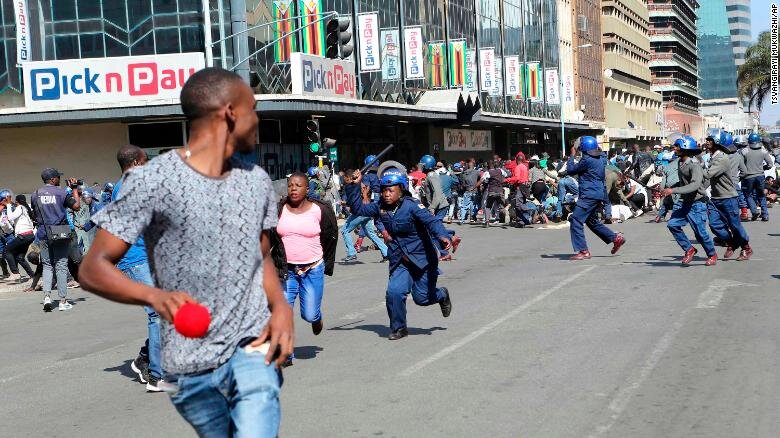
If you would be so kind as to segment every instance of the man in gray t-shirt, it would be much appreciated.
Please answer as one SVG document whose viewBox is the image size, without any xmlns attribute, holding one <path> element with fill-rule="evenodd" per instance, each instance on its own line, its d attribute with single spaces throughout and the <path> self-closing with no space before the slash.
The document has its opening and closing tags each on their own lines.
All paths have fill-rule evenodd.
<svg viewBox="0 0 780 438">
<path fill-rule="evenodd" d="M 284 298 L 278 276 L 270 254 L 270 229 L 277 224 L 276 199 L 269 176 L 261 168 L 230 158 L 237 152 L 245 153 L 254 150 L 258 124 L 253 92 L 236 74 L 217 68 L 208 68 L 191 75 L 181 92 L 181 106 L 190 126 L 190 139 L 183 150 L 170 152 L 127 174 L 117 198 L 93 219 L 101 227 L 80 269 L 81 286 L 108 299 L 124 303 L 152 306 L 162 319 L 162 360 L 167 380 L 176 382 L 170 398 L 180 413 L 202 436 L 277 436 L 280 418 L 279 398 L 281 376 L 277 368 L 293 351 L 292 310 Z M 114 266 L 137 239 L 144 237 L 155 287 L 133 282 Z M 203 338 L 185 338 L 170 324 L 179 307 L 188 302 L 197 302 L 210 309 L 211 323 Z"/>
</svg>

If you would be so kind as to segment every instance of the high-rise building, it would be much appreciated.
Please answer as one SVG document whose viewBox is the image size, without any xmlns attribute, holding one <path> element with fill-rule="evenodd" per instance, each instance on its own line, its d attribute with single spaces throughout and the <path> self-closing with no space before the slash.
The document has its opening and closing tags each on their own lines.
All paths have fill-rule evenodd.
<svg viewBox="0 0 780 438">
<path fill-rule="evenodd" d="M 652 79 L 652 90 L 663 94 L 665 133 L 681 132 L 700 137 L 704 134 L 703 119 L 699 114 L 698 69 L 698 56 L 696 26 L 697 12 L 700 4 L 695 0 L 650 0 L 648 4 L 650 20 L 650 38 L 652 57 L 650 64 Z"/>
<path fill-rule="evenodd" d="M 735 62 L 737 66 L 744 64 L 745 54 L 747 48 L 751 42 L 751 4 L 750 0 L 725 0 L 727 15 L 735 58 Z"/>
<path fill-rule="evenodd" d="M 601 7 L 600 0 L 573 0 L 573 13 L 575 18 L 572 23 L 574 60 L 574 71 L 577 109 L 584 113 L 585 120 L 599 122 L 604 122 L 604 88 L 601 49 Z"/>
<path fill-rule="evenodd" d="M 651 57 L 649 35 L 649 14 L 646 2 L 634 0 L 602 0 L 602 31 L 604 80 L 605 88 L 605 108 L 607 127 L 607 135 L 612 145 L 635 143 L 643 144 L 657 143 L 661 137 L 662 113 L 662 95 L 651 90 L 651 75 L 649 64 Z"/>
</svg>

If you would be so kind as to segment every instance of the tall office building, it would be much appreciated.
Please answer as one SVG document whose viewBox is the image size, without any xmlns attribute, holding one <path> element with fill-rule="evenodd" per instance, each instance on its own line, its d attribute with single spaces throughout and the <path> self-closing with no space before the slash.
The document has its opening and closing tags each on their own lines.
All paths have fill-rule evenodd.
<svg viewBox="0 0 780 438">
<path fill-rule="evenodd" d="M 700 137 L 704 134 L 703 120 L 699 113 L 698 71 L 697 70 L 698 59 L 696 24 L 699 3 L 695 0 L 650 0 L 648 4 L 650 20 L 650 38 L 652 57 L 650 64 L 652 79 L 652 90 L 661 93 L 663 97 L 665 132 L 681 132 Z"/>
<path fill-rule="evenodd" d="M 645 2 L 633 0 L 602 0 L 602 21 L 603 67 L 605 71 L 605 108 L 607 127 L 607 135 L 613 146 L 627 145 L 633 143 L 648 144 L 660 141 L 662 118 L 661 110 L 662 95 L 651 90 L 651 74 L 649 66 L 651 56 L 648 32 L 650 26 L 648 9 Z"/>
<path fill-rule="evenodd" d="M 573 27 L 574 72 L 576 93 L 576 104 L 578 109 L 584 113 L 585 121 L 604 122 L 604 88 L 601 49 L 601 6 L 599 0 L 573 0 L 573 12 L 574 16 Z"/>
<path fill-rule="evenodd" d="M 725 0 L 725 3 L 729 25 L 735 60 L 737 66 L 744 64 L 745 53 L 747 48 L 751 42 L 751 4 L 750 0 Z"/>
</svg>

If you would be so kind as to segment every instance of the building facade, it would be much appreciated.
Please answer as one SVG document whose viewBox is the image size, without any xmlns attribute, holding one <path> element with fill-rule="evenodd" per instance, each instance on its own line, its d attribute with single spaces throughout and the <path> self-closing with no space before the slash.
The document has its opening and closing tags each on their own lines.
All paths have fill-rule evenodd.
<svg viewBox="0 0 780 438">
<path fill-rule="evenodd" d="M 699 112 L 698 66 L 699 62 L 697 44 L 696 23 L 699 4 L 696 0 L 648 0 L 650 22 L 650 44 L 652 55 L 650 65 L 652 81 L 652 90 L 662 94 L 664 110 L 664 130 L 666 134 L 677 132 L 689 134 L 700 139 L 704 134 L 704 122 Z"/>
<path fill-rule="evenodd" d="M 251 158 L 264 166 L 275 179 L 308 166 L 313 158 L 303 134 L 303 124 L 313 117 L 319 121 L 321 136 L 339 140 L 332 156 L 341 168 L 357 166 L 368 153 L 376 153 L 390 143 L 396 144 L 392 158 L 411 165 L 427 152 L 449 161 L 471 156 L 487 158 L 496 153 L 505 157 L 518 151 L 559 153 L 561 105 L 557 0 L 404 0 L 399 2 L 328 0 L 210 0 L 206 17 L 198 0 L 137 0 L 131 1 L 61 0 L 30 1 L 0 0 L 0 147 L 20 160 L 12 166 L 0 163 L 0 174 L 10 175 L 15 191 L 26 192 L 37 186 L 41 166 L 61 167 L 66 174 L 111 181 L 117 176 L 112 159 L 118 146 L 130 142 L 146 148 L 152 155 L 161 149 L 182 146 L 186 141 L 186 128 L 174 88 L 185 81 L 187 73 L 210 63 L 240 72 L 254 88 L 261 121 L 256 152 Z M 139 75 L 135 82 L 149 80 L 160 95 L 112 100 L 97 96 L 84 81 L 100 69 L 143 61 L 150 65 L 163 62 L 164 54 L 172 59 L 174 74 L 167 83 L 161 66 L 160 77 Z M 350 19 L 355 50 L 347 60 L 324 61 L 325 23 L 331 13 Z M 40 77 L 36 94 L 33 68 L 72 72 L 59 107 L 47 98 L 60 81 Z M 604 117 L 601 99 L 589 105 L 598 83 L 576 98 L 593 108 L 592 118 Z M 567 126 L 567 142 L 584 133 L 596 134 L 587 123 L 572 121 Z M 101 77 L 109 88 L 121 88 L 119 73 L 109 71 Z M 25 26 L 17 26 L 15 6 L 26 3 Z M 600 52 L 598 67 L 584 63 L 588 78 L 600 78 Z M 22 27 L 26 60 L 20 63 L 17 40 Z M 79 161 L 67 153 L 51 154 L 53 150 L 78 151 Z M 600 38 L 597 28 L 580 38 Z M 304 27 L 294 17 L 304 15 L 310 24 Z M 186 65 L 192 54 L 200 54 L 200 60 Z M 83 75 L 73 68 L 89 68 L 93 73 Z"/>
<path fill-rule="evenodd" d="M 649 65 L 651 58 L 649 32 L 649 12 L 645 3 L 632 0 L 602 0 L 602 18 L 603 66 L 605 70 L 605 107 L 608 137 L 612 146 L 624 146 L 635 143 L 646 145 L 660 143 L 663 120 L 662 109 L 662 97 L 659 93 L 651 91 L 651 74 Z"/>
<path fill-rule="evenodd" d="M 583 112 L 585 120 L 596 122 L 598 126 L 602 126 L 605 120 L 604 107 L 604 89 L 602 59 L 601 5 L 600 0 L 573 0 L 573 11 L 574 17 L 572 30 L 573 32 L 574 72 L 576 87 L 576 103 L 578 110 Z"/>
<path fill-rule="evenodd" d="M 752 37 L 751 32 L 751 0 L 725 0 L 727 15 L 735 58 L 735 62 L 737 66 L 744 64 L 746 49 L 750 46 Z"/>
</svg>

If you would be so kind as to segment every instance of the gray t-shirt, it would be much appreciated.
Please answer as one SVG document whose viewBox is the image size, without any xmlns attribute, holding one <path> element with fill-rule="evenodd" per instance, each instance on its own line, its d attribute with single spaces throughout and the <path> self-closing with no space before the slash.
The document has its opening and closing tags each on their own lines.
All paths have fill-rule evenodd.
<svg viewBox="0 0 780 438">
<path fill-rule="evenodd" d="M 163 290 L 187 292 L 210 310 L 212 321 L 206 336 L 199 339 L 187 339 L 174 330 L 173 324 L 162 320 L 162 366 L 166 373 L 187 374 L 200 372 L 215 368 L 227 362 L 242 339 L 259 336 L 270 316 L 263 284 L 263 260 L 260 243 L 261 232 L 276 226 L 278 217 L 270 178 L 262 168 L 235 160 L 230 162 L 232 168 L 229 174 L 221 178 L 209 178 L 192 169 L 177 153 L 172 152 L 158 157 L 127 174 L 118 198 L 98 213 L 93 219 L 97 225 L 126 242 L 133 243 L 143 234 L 155 285 Z"/>
</svg>

